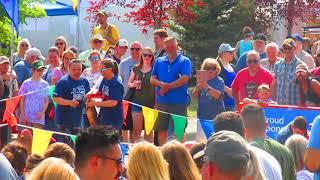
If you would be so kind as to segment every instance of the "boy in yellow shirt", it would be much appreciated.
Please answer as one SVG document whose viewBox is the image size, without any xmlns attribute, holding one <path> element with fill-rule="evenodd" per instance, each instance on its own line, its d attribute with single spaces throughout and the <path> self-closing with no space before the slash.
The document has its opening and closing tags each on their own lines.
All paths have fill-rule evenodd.
<svg viewBox="0 0 320 180">
<path fill-rule="evenodd" d="M 93 33 L 93 35 L 99 34 L 103 35 L 102 36 L 105 40 L 104 46 L 102 49 L 107 52 L 111 46 L 114 46 L 118 41 L 120 37 L 119 32 L 116 26 L 107 22 L 108 14 L 107 16 L 106 12 L 100 11 L 97 14 L 97 20 L 100 25 L 94 28 Z"/>
</svg>

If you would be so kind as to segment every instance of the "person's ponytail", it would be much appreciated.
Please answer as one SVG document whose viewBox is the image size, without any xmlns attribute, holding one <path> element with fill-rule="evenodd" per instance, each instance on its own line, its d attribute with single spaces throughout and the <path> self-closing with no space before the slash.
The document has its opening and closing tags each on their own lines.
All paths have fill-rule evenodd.
<svg viewBox="0 0 320 180">
<path fill-rule="evenodd" d="M 116 61 L 112 60 L 113 65 L 112 70 L 114 74 L 118 74 L 118 70 L 119 72 L 118 68 L 119 69 L 118 67 L 118 63 Z"/>
</svg>

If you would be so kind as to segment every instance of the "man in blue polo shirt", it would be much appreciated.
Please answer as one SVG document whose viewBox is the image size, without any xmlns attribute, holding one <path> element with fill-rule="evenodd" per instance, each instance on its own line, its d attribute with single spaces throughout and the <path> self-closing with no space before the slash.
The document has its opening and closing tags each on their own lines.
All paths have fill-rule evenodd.
<svg viewBox="0 0 320 180">
<path fill-rule="evenodd" d="M 172 37 L 167 37 L 165 40 L 165 47 L 167 55 L 159 58 L 155 61 L 152 73 L 151 83 L 156 86 L 156 90 L 157 96 L 156 101 L 158 110 L 184 116 L 186 116 L 187 109 L 188 93 L 188 81 L 191 76 L 191 63 L 190 59 L 182 55 L 178 51 L 178 47 L 177 40 Z M 155 130 L 158 130 L 158 135 L 159 145 L 163 145 L 167 141 L 169 124 L 170 122 L 170 127 L 174 127 L 174 125 L 170 115 L 162 113 L 159 113 L 155 126 Z"/>
<path fill-rule="evenodd" d="M 88 80 L 81 76 L 82 70 L 82 65 L 80 60 L 72 60 L 69 65 L 69 75 L 64 76 L 58 81 L 54 90 L 53 97 L 53 101 L 58 104 L 55 110 L 55 121 L 57 124 L 59 130 L 70 133 L 75 134 L 79 134 L 80 130 L 83 119 L 83 113 L 85 109 L 85 96 L 90 90 L 90 88 Z M 68 140 L 65 141 L 68 142 Z"/>
<path fill-rule="evenodd" d="M 253 49 L 259 53 L 260 55 L 260 59 L 264 59 L 268 57 L 267 56 L 265 52 L 265 48 L 267 40 L 267 38 L 264 34 L 260 33 L 254 37 Z M 237 62 L 236 67 L 238 72 L 242 69 L 246 68 L 247 66 L 247 53 L 249 52 L 244 52 L 239 58 Z"/>
</svg>

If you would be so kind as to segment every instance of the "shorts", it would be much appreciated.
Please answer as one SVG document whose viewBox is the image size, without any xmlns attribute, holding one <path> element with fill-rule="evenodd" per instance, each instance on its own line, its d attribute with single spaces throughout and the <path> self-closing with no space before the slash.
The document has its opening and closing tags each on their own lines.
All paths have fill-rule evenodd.
<svg viewBox="0 0 320 180">
<path fill-rule="evenodd" d="M 141 106 L 131 105 L 131 112 L 138 112 L 136 113 L 141 112 L 142 112 L 142 107 Z"/>
<path fill-rule="evenodd" d="M 175 114 L 177 115 L 186 116 L 187 112 L 187 107 L 186 105 L 168 104 L 157 104 L 157 108 L 158 110 L 166 112 Z M 157 119 L 155 123 L 154 130 L 168 130 L 169 126 L 169 122 L 172 129 L 174 126 L 173 119 L 172 121 L 171 115 L 159 112 Z M 186 126 L 187 128 L 187 123 Z"/>
<path fill-rule="evenodd" d="M 131 110 L 132 112 L 131 108 L 132 110 L 132 105 L 129 105 L 126 119 L 125 118 L 122 126 L 122 130 L 133 130 L 133 124 L 132 115 Z"/>
</svg>

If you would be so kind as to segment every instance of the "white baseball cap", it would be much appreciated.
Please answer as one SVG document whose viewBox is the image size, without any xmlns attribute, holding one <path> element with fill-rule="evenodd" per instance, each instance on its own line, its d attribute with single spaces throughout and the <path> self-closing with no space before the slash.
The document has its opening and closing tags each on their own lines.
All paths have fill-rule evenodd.
<svg viewBox="0 0 320 180">
<path fill-rule="evenodd" d="M 33 48 L 28 49 L 26 53 L 26 57 L 29 56 L 37 56 L 39 60 L 45 60 L 45 57 L 43 57 L 39 49 L 33 47 Z"/>
<path fill-rule="evenodd" d="M 129 44 L 127 40 L 125 39 L 119 39 L 118 43 L 117 41 L 117 46 L 120 47 L 129 47 Z"/>
</svg>

